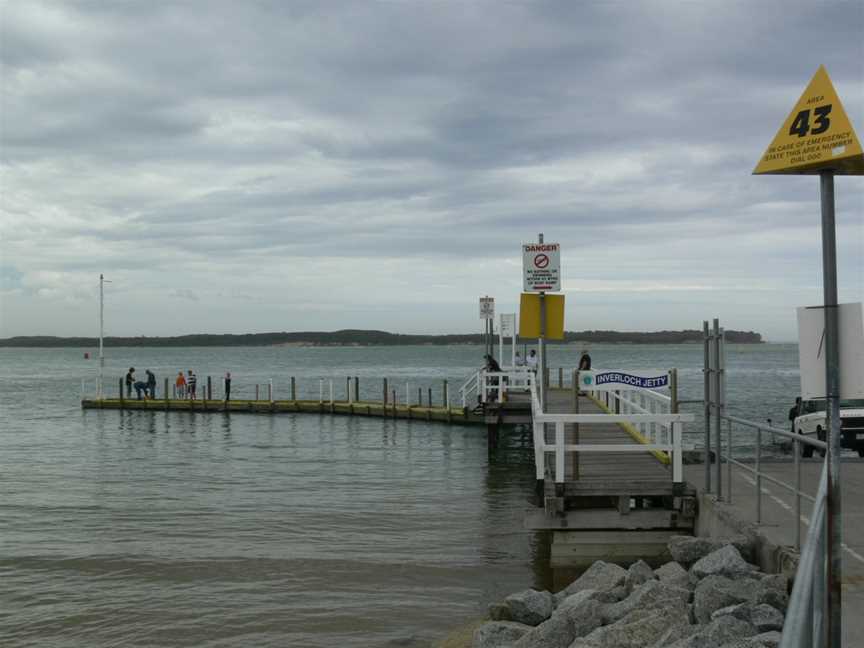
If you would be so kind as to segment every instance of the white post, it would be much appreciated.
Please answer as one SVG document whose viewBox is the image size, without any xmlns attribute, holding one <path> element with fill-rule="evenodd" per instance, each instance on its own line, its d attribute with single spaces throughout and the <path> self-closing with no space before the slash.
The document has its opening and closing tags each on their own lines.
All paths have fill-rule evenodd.
<svg viewBox="0 0 864 648">
<path fill-rule="evenodd" d="M 556 441 L 555 460 L 555 483 L 563 483 L 565 480 L 565 451 L 564 447 L 565 443 L 564 424 L 556 421 L 555 426 Z"/>
<path fill-rule="evenodd" d="M 498 381 L 498 401 L 500 404 L 503 400 L 504 386 L 504 376 L 499 374 Z"/>
<path fill-rule="evenodd" d="M 673 442 L 673 482 L 678 483 L 683 482 L 683 469 L 682 446 L 682 424 L 680 421 L 671 423 Z"/>
<path fill-rule="evenodd" d="M 323 404 L 323 387 L 324 381 L 322 377 L 320 380 L 319 378 L 319 402 Z"/>
<path fill-rule="evenodd" d="M 406 401 L 405 399 L 406 406 L 410 407 L 411 403 L 410 398 L 410 386 L 409 382 L 406 381 Z"/>
<path fill-rule="evenodd" d="M 545 478 L 545 424 L 541 422 L 535 422 L 533 425 L 533 430 L 535 454 L 535 463 L 536 479 L 541 480 Z"/>
<path fill-rule="evenodd" d="M 99 310 L 99 379 L 97 387 L 97 398 L 102 400 L 104 392 L 104 348 L 103 344 L 104 328 L 104 276 L 100 274 Z"/>
<path fill-rule="evenodd" d="M 269 381 L 269 398 L 271 405 L 273 402 L 273 381 L 271 378 Z"/>
<path fill-rule="evenodd" d="M 81 381 L 81 400 L 83 401 L 85 397 L 85 382 L 83 378 Z"/>
<path fill-rule="evenodd" d="M 333 381 L 331 378 L 329 381 L 329 394 L 330 398 L 329 398 L 331 406 L 334 402 L 334 392 Z"/>
</svg>

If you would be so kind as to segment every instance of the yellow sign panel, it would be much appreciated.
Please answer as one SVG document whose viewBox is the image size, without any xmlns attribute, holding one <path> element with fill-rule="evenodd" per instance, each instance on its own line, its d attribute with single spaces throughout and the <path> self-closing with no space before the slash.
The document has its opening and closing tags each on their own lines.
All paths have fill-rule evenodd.
<svg viewBox="0 0 864 648">
<path fill-rule="evenodd" d="M 820 66 L 754 170 L 753 174 L 816 174 L 823 170 L 829 169 L 840 175 L 864 175 L 864 152 L 824 66 Z"/>
<path fill-rule="evenodd" d="M 525 338 L 540 338 L 540 295 L 535 293 L 521 293 L 520 309 L 519 336 Z M 564 294 L 545 294 L 546 318 L 546 334 L 544 339 L 564 339 Z"/>
</svg>

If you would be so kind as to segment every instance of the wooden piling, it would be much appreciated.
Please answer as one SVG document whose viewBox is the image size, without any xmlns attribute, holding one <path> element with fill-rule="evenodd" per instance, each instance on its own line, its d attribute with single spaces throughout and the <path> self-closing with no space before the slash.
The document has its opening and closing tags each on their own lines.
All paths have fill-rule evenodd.
<svg viewBox="0 0 864 648">
<path fill-rule="evenodd" d="M 164 403 L 165 411 L 168 411 L 170 407 L 169 392 L 169 379 L 165 377 L 164 382 L 164 392 L 163 390 L 164 398 Z"/>
<path fill-rule="evenodd" d="M 432 406 L 432 387 L 428 388 L 428 396 L 427 405 L 431 410 Z"/>
<path fill-rule="evenodd" d="M 354 380 L 354 400 L 358 402 L 360 401 L 359 390 L 359 377 L 355 375 Z"/>
<path fill-rule="evenodd" d="M 212 400 L 212 380 L 211 376 L 207 376 L 206 399 L 208 400 Z"/>
<path fill-rule="evenodd" d="M 296 397 L 296 387 L 295 378 L 293 375 L 290 379 L 290 390 L 291 400 L 296 403 L 297 398 Z"/>
<path fill-rule="evenodd" d="M 124 382 L 123 378 L 119 378 L 119 394 L 120 406 L 121 410 L 124 409 Z"/>
<path fill-rule="evenodd" d="M 383 407 L 386 408 L 388 401 L 388 381 L 386 377 L 383 380 L 383 400 L 382 398 Z"/>
<path fill-rule="evenodd" d="M 443 400 L 442 406 L 449 408 L 449 400 L 448 381 L 445 379 L 443 382 L 443 390 L 442 394 Z"/>
</svg>

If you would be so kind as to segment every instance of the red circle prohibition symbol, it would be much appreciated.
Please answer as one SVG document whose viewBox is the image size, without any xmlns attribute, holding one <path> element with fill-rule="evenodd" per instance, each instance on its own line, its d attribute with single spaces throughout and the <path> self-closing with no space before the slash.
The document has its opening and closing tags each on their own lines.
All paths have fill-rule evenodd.
<svg viewBox="0 0 864 648">
<path fill-rule="evenodd" d="M 550 261 L 549 257 L 545 254 L 540 254 L 535 257 L 534 262 L 535 267 L 542 269 L 547 267 Z"/>
</svg>

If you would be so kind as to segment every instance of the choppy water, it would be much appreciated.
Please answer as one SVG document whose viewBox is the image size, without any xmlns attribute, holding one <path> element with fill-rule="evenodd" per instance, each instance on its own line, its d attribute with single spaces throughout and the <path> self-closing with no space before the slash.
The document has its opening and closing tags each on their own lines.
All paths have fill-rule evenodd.
<svg viewBox="0 0 864 648">
<path fill-rule="evenodd" d="M 482 612 L 487 603 L 526 586 L 548 586 L 541 541 L 522 529 L 522 515 L 534 480 L 530 457 L 515 441 L 489 460 L 482 430 L 418 422 L 302 415 L 241 415 L 79 410 L 82 378 L 92 392 L 96 362 L 83 360 L 83 349 L 0 349 L 0 643 L 4 646 L 344 646 L 421 645 Z M 359 376 L 362 393 L 378 398 L 384 375 L 404 394 L 405 381 L 440 396 L 442 379 L 449 379 L 452 391 L 479 363 L 481 349 L 473 347 L 336 348 L 268 348 L 109 349 L 106 364 L 111 388 L 130 365 L 155 371 L 159 380 L 192 367 L 201 379 L 232 371 L 238 398 L 273 378 L 277 397 L 285 397 L 289 376 L 297 376 L 299 396 L 318 397 L 319 378 L 334 379 L 338 396 L 344 393 L 346 376 Z M 799 386 L 795 345 L 731 346 L 728 351 L 730 410 L 747 418 L 782 422 Z M 702 398 L 701 346 L 592 345 L 595 366 L 613 368 L 680 368 L 681 398 Z M 551 347 L 550 366 L 575 366 L 579 347 Z M 691 439 L 702 439 L 698 423 Z"/>
</svg>

